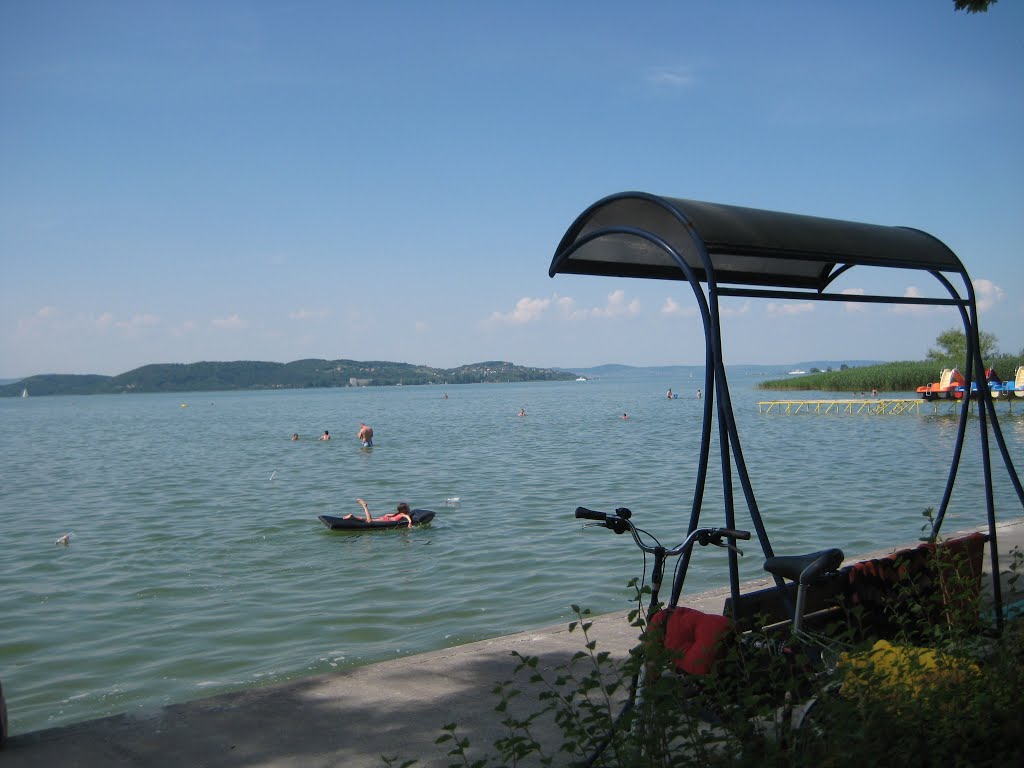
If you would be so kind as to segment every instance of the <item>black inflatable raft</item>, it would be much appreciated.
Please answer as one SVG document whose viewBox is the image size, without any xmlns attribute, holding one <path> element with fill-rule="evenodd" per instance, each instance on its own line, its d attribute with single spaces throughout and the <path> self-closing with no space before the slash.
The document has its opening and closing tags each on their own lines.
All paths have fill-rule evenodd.
<svg viewBox="0 0 1024 768">
<path fill-rule="evenodd" d="M 347 518 L 324 515 L 319 515 L 318 519 L 328 528 L 335 530 L 366 530 L 405 527 L 409 524 L 404 520 L 386 521 L 374 520 L 368 523 L 363 516 Z M 412 509 L 410 515 L 414 526 L 430 523 L 435 516 L 435 511 L 422 509 Z"/>
</svg>

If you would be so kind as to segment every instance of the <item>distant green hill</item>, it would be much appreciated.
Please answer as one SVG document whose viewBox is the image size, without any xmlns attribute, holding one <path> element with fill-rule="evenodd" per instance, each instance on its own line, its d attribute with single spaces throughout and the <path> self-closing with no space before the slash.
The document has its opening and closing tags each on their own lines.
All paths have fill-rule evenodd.
<svg viewBox="0 0 1024 768">
<path fill-rule="evenodd" d="M 241 390 L 433 384 L 443 385 L 533 381 L 566 381 L 575 378 L 574 374 L 550 369 L 525 367 L 502 361 L 487 361 L 445 370 L 398 362 L 306 359 L 287 363 L 248 361 L 148 365 L 114 376 L 49 374 L 32 376 L 0 387 L 0 397 L 20 396 L 24 388 L 31 396 Z"/>
</svg>

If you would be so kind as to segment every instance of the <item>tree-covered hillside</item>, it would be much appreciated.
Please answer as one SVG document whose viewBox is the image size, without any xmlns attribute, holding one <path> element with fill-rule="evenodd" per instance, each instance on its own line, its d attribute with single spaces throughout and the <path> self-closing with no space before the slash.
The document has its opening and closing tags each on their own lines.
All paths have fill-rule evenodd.
<svg viewBox="0 0 1024 768">
<path fill-rule="evenodd" d="M 0 387 L 0 396 L 20 396 L 23 389 L 28 389 L 30 396 L 165 392 L 175 392 L 396 385 L 485 383 L 529 381 L 562 381 L 575 379 L 575 374 L 543 368 L 525 367 L 502 361 L 481 362 L 450 369 L 440 369 L 399 362 L 307 359 L 286 363 L 247 361 L 147 365 L 116 376 L 47 374 L 34 376 Z"/>
</svg>

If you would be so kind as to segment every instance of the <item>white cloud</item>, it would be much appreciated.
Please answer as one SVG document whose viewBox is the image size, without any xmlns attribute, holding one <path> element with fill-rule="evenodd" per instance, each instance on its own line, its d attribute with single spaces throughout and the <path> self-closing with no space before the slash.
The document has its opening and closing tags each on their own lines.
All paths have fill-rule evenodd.
<svg viewBox="0 0 1024 768">
<path fill-rule="evenodd" d="M 126 320 L 118 320 L 112 312 L 104 312 L 90 321 L 95 329 L 101 333 L 105 333 L 111 330 L 119 331 L 131 337 L 137 337 L 141 331 L 159 325 L 160 317 L 151 313 L 143 313 L 137 314 Z"/>
<path fill-rule="evenodd" d="M 980 278 L 973 282 L 979 311 L 984 311 L 990 309 L 1003 300 L 1005 293 L 1003 289 L 988 279 Z M 927 305 L 894 305 L 889 309 L 893 314 L 916 315 L 924 315 L 929 313 L 942 311 L 947 308 Z M 908 298 L 921 298 L 922 292 L 916 286 L 910 285 L 904 290 L 903 297 Z"/>
<path fill-rule="evenodd" d="M 980 278 L 974 281 L 974 286 L 977 300 L 977 304 L 979 311 L 988 310 L 1003 299 L 1004 295 L 1003 289 L 991 281 L 983 278 Z"/>
<path fill-rule="evenodd" d="M 17 323 L 17 333 L 20 335 L 31 331 L 41 326 L 55 321 L 59 315 L 59 310 L 53 306 L 43 306 L 32 315 L 28 317 L 19 319 Z"/>
<path fill-rule="evenodd" d="M 637 315 L 641 309 L 640 300 L 627 301 L 624 290 L 616 290 L 609 294 L 606 303 L 602 306 L 587 308 L 578 308 L 576 301 L 570 297 L 565 297 L 555 294 L 548 298 L 539 298 L 525 297 L 518 300 L 514 308 L 508 312 L 494 311 L 486 322 L 490 324 L 511 325 L 523 325 L 537 321 L 544 316 L 549 308 L 554 307 L 565 317 L 572 320 L 584 320 L 592 318 L 607 318 Z"/>
<path fill-rule="evenodd" d="M 813 312 L 814 308 L 813 302 L 791 303 L 780 304 L 772 302 L 767 305 L 767 314 L 772 315 L 791 316 Z"/>
<path fill-rule="evenodd" d="M 857 313 L 864 312 L 867 308 L 866 304 L 858 302 L 842 302 L 843 310 L 849 313 Z M 840 291 L 841 295 L 860 296 L 865 295 L 866 291 L 862 288 L 848 288 Z"/>
<path fill-rule="evenodd" d="M 633 316 L 639 314 L 642 305 L 637 299 L 627 302 L 624 290 L 619 289 L 608 294 L 606 305 L 598 307 L 571 310 L 569 316 L 574 319 L 607 318 L 626 316 Z"/>
<path fill-rule="evenodd" d="M 667 297 L 660 310 L 660 315 L 672 317 L 676 316 L 687 317 L 694 317 L 697 313 L 697 307 L 692 304 L 684 307 L 671 297 Z"/>
<path fill-rule="evenodd" d="M 247 328 L 247 323 L 241 319 L 238 314 L 234 314 L 223 318 L 212 318 L 211 323 L 214 327 L 229 330 L 237 330 Z"/>
<path fill-rule="evenodd" d="M 892 305 L 890 311 L 895 314 L 902 314 L 921 315 L 937 308 L 924 305 Z M 911 285 L 906 288 L 903 294 L 903 298 L 921 298 L 921 291 L 915 286 Z"/>
<path fill-rule="evenodd" d="M 750 300 L 746 300 L 738 307 L 727 306 L 720 304 L 719 307 L 719 316 L 723 318 L 741 316 L 749 314 L 751 310 L 751 304 Z"/>
<path fill-rule="evenodd" d="M 182 323 L 180 326 L 170 329 L 169 333 L 171 337 L 178 338 L 196 332 L 200 326 L 194 321 L 189 320 Z"/>
<path fill-rule="evenodd" d="M 619 289 L 609 294 L 606 306 L 595 308 L 591 311 L 594 317 L 613 317 L 627 315 L 635 315 L 639 314 L 641 306 L 640 300 L 634 299 L 627 303 L 624 290 Z"/>
<path fill-rule="evenodd" d="M 512 325 L 524 325 L 539 319 L 545 312 L 553 300 L 548 298 L 541 299 L 525 297 L 518 300 L 513 310 L 505 313 L 494 311 L 489 319 L 492 323 Z"/>
<path fill-rule="evenodd" d="M 575 300 L 570 297 L 560 297 L 556 294 L 553 301 L 560 311 L 561 311 L 565 314 L 571 314 L 575 305 Z"/>
</svg>

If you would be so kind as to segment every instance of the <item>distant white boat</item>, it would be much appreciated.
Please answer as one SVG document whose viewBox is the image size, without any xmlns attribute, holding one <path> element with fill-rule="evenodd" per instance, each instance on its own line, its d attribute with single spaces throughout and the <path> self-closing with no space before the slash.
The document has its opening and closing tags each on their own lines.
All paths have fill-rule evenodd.
<svg viewBox="0 0 1024 768">
<path fill-rule="evenodd" d="M 27 388 L 23 388 L 23 390 L 21 396 L 22 398 L 26 398 L 29 396 Z"/>
<path fill-rule="evenodd" d="M 583 381 L 587 381 L 586 377 L 581 376 L 577 378 L 574 380 L 578 382 Z"/>
<path fill-rule="evenodd" d="M 806 371 L 800 369 L 796 369 L 788 372 L 789 375 L 801 375 L 806 374 Z"/>
</svg>

